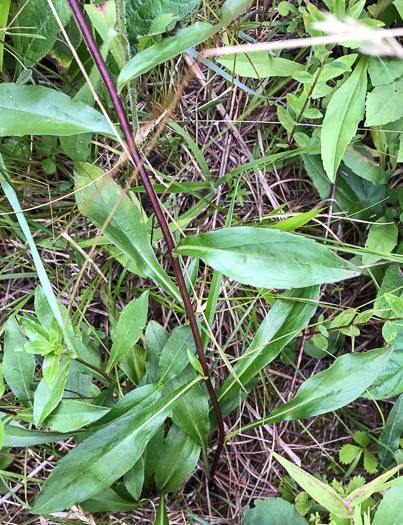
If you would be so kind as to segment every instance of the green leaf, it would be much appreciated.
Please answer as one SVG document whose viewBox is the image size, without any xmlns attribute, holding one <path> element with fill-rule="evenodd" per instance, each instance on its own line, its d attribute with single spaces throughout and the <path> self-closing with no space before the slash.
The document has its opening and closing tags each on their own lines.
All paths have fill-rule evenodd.
<svg viewBox="0 0 403 525">
<path fill-rule="evenodd" d="M 59 432 L 72 432 L 90 424 L 96 421 L 109 412 L 108 408 L 90 404 L 86 402 L 77 400 L 62 400 L 52 413 L 42 422 L 41 426 L 49 428 Z M 33 410 L 30 408 L 18 412 L 19 418 L 25 421 L 33 423 Z"/>
<path fill-rule="evenodd" d="M 152 249 L 148 236 L 147 229 L 140 211 L 129 197 L 125 195 L 119 204 L 105 230 L 104 234 L 112 243 L 137 264 L 138 268 L 146 275 L 154 280 L 180 303 L 182 302 L 181 295 L 172 281 L 160 266 Z M 87 163 L 75 163 L 76 180 L 75 187 L 77 192 L 76 199 L 79 210 L 93 222 L 98 228 L 102 228 L 117 202 L 122 190 L 116 182 L 110 179 L 102 180 L 105 175 L 101 168 Z"/>
<path fill-rule="evenodd" d="M 4 28 L 8 25 L 7 24 L 9 13 L 11 2 L 11 0 L 3 0 L 0 4 L 0 28 Z M 4 36 L 5 36 L 3 30 L 0 33 L 0 70 L 2 70 L 3 66 Z"/>
<path fill-rule="evenodd" d="M 382 329 L 382 335 L 386 343 L 392 343 L 395 339 L 399 330 L 398 331 L 398 326 L 394 323 L 390 321 L 387 321 L 383 324 Z"/>
<path fill-rule="evenodd" d="M 81 103 L 73 101 L 65 94 L 43 86 L 35 85 L 19 85 L 11 83 L 1 83 L 0 88 L 0 109 L 2 116 L 0 124 L 0 136 L 49 135 L 63 136 L 74 135 L 89 131 L 111 136 L 115 136 L 109 124 L 103 115 L 91 107 Z"/>
<path fill-rule="evenodd" d="M 192 366 L 199 374 L 203 376 L 204 374 L 204 372 L 200 362 L 195 356 L 195 355 L 191 353 L 189 349 L 187 349 L 187 353 L 189 361 Z"/>
<path fill-rule="evenodd" d="M 4 367 L 3 371 L 4 377 L 8 385 L 17 398 L 26 406 L 30 406 L 34 395 L 33 379 L 35 370 L 35 359 L 34 355 L 22 352 L 16 350 L 25 344 L 27 340 L 20 329 L 15 319 L 12 316 L 7 322 L 5 333 L 4 352 L 3 363 Z"/>
<path fill-rule="evenodd" d="M 4 362 L 0 364 L 0 398 L 2 397 L 5 391 L 5 387 L 3 373 Z M 0 448 L 1 450 L 1 446 Z"/>
<path fill-rule="evenodd" d="M 142 455 L 137 462 L 125 473 L 123 479 L 125 486 L 128 491 L 133 497 L 136 501 L 140 499 L 144 481 L 144 459 Z"/>
<path fill-rule="evenodd" d="M 262 369 L 277 357 L 286 344 L 292 339 L 305 327 L 316 310 L 319 297 L 319 287 L 307 287 L 302 289 L 297 289 L 286 292 L 276 301 L 261 324 L 252 342 L 241 359 L 234 365 L 234 371 L 244 386 Z M 218 395 L 218 399 L 221 404 L 239 390 L 239 385 L 231 374 L 220 389 Z"/>
<path fill-rule="evenodd" d="M 398 80 L 383 86 L 376 87 L 368 94 L 366 102 L 366 117 L 365 126 L 373 126 L 384 125 L 399 120 L 403 115 L 403 74 Z"/>
<path fill-rule="evenodd" d="M 138 299 L 133 299 L 123 310 L 119 318 L 113 337 L 113 343 L 106 371 L 107 375 L 120 359 L 130 350 L 140 337 L 145 327 L 147 318 L 148 308 L 148 301 L 149 291 L 142 294 Z"/>
<path fill-rule="evenodd" d="M 158 382 L 165 383 L 180 373 L 189 362 L 187 353 L 189 349 L 194 354 L 196 350 L 192 332 L 190 326 L 180 326 L 175 328 L 165 344 L 161 356 L 158 368 Z"/>
<path fill-rule="evenodd" d="M 287 471 L 290 476 L 318 503 L 337 516 L 344 519 L 348 519 L 349 515 L 342 499 L 338 494 L 331 486 L 326 484 L 274 452 L 271 452 L 277 460 Z"/>
<path fill-rule="evenodd" d="M 372 453 L 365 449 L 364 454 L 364 467 L 366 471 L 370 474 L 373 474 L 377 472 L 377 465 L 378 463 L 376 458 Z"/>
<path fill-rule="evenodd" d="M 255 500 L 253 510 L 249 506 L 245 511 L 244 516 L 241 522 L 242 525 L 307 525 L 307 521 L 303 517 L 299 515 L 294 506 L 288 502 L 280 498 L 273 498 L 269 497 L 262 500 Z"/>
<path fill-rule="evenodd" d="M 401 330 L 397 335 L 394 341 L 394 348 L 390 359 L 386 367 L 374 382 L 372 388 L 369 389 L 370 398 L 380 399 L 391 398 L 389 397 L 400 395 L 403 391 L 403 333 Z"/>
<path fill-rule="evenodd" d="M 397 317 L 403 317 L 403 298 L 389 293 L 385 293 L 384 296 L 389 305 L 392 310 L 393 314 Z"/>
<path fill-rule="evenodd" d="M 118 80 L 118 90 L 120 91 L 128 82 L 157 65 L 162 63 L 179 54 L 183 53 L 188 49 L 194 47 L 216 33 L 221 29 L 227 25 L 234 19 L 241 15 L 251 2 L 251 0 L 226 0 L 221 9 L 221 20 L 214 26 L 206 22 L 197 22 L 186 28 L 180 30 L 172 37 L 163 38 L 162 41 L 148 47 L 144 50 L 134 56 L 125 66 L 120 73 Z"/>
<path fill-rule="evenodd" d="M 127 30 L 127 34 L 130 45 L 133 50 L 137 41 L 142 37 L 155 33 L 155 22 L 157 18 L 167 14 L 171 14 L 171 21 L 177 18 L 183 18 L 194 9 L 200 0 L 184 0 L 180 2 L 173 0 L 160 0 L 157 2 L 154 0 L 144 0 L 140 3 L 135 0 L 127 0 L 125 7 L 125 23 Z"/>
<path fill-rule="evenodd" d="M 16 25 L 21 28 L 20 32 L 26 32 L 28 27 L 30 32 L 40 36 L 43 38 L 32 38 L 20 37 L 20 51 L 27 56 L 27 64 L 31 66 L 42 58 L 52 47 L 55 42 L 60 29 L 58 23 L 53 14 L 50 8 L 47 0 L 31 0 L 27 3 L 23 0 L 19 0 L 18 3 L 20 9 Z M 66 0 L 53 0 L 53 4 L 59 16 L 63 26 L 66 25 L 71 15 L 71 11 Z"/>
<path fill-rule="evenodd" d="M 397 58 L 381 57 L 372 56 L 369 58 L 368 71 L 370 76 L 371 82 L 373 86 L 378 86 L 393 83 L 393 81 L 403 74 L 403 63 L 401 59 Z"/>
<path fill-rule="evenodd" d="M 341 356 L 326 370 L 311 377 L 304 382 L 292 400 L 275 408 L 265 420 L 266 423 L 302 419 L 333 411 L 347 405 L 359 397 L 376 379 L 386 366 L 391 353 L 389 348 L 370 350 L 364 354 L 352 353 Z"/>
<path fill-rule="evenodd" d="M 354 433 L 353 438 L 356 443 L 363 448 L 367 448 L 371 441 L 371 439 L 367 432 L 363 431 L 358 431 Z"/>
<path fill-rule="evenodd" d="M 67 434 L 55 432 L 46 432 L 35 430 L 29 430 L 13 422 L 7 426 L 4 436 L 3 445 L 4 448 L 11 447 L 31 447 L 37 445 L 66 440 L 76 435 L 69 433 Z"/>
<path fill-rule="evenodd" d="M 290 289 L 289 288 L 334 282 L 359 275 L 359 269 L 347 261 L 340 258 L 325 246 L 321 245 L 310 239 L 277 230 L 266 230 L 248 227 L 234 227 L 196 235 L 182 239 L 179 243 L 175 253 L 181 255 L 188 255 L 201 258 L 210 266 L 240 283 L 247 284 L 257 287 Z"/>
<path fill-rule="evenodd" d="M 351 444 L 345 444 L 340 450 L 339 452 L 340 462 L 344 464 L 349 464 L 353 462 L 359 454 L 361 454 L 363 450 L 362 448 Z"/>
<path fill-rule="evenodd" d="M 145 361 L 146 353 L 145 349 L 140 346 L 136 344 L 119 360 L 119 365 L 128 377 L 135 385 L 139 385 L 140 381 L 141 381 L 145 374 Z"/>
<path fill-rule="evenodd" d="M 379 460 L 384 467 L 388 467 L 393 458 L 393 453 L 399 450 L 400 438 L 403 433 L 403 395 L 400 395 L 393 407 L 386 422 L 385 426 L 379 438 L 378 451 Z"/>
<path fill-rule="evenodd" d="M 57 375 L 51 388 L 45 379 L 41 380 L 35 392 L 33 414 L 33 422 L 37 427 L 57 406 L 62 398 L 71 362 L 71 359 L 67 358 L 60 362 Z"/>
<path fill-rule="evenodd" d="M 53 388 L 59 366 L 59 356 L 53 353 L 48 353 L 44 358 L 42 366 L 43 378 L 48 384 L 50 388 Z"/>
<path fill-rule="evenodd" d="M 0 450 L 1 450 L 3 446 L 4 432 L 4 427 L 3 422 L 0 418 Z"/>
<path fill-rule="evenodd" d="M 382 169 L 379 164 L 380 163 L 375 162 L 371 154 L 360 144 L 347 147 L 343 157 L 343 163 L 351 169 L 354 173 L 376 185 L 379 184 L 386 184 L 388 181 L 388 176 Z"/>
<path fill-rule="evenodd" d="M 357 131 L 358 124 L 364 115 L 367 80 L 367 57 L 362 57 L 351 75 L 333 95 L 328 106 L 324 120 L 321 134 L 322 152 L 321 152 L 324 168 L 331 182 L 335 181 L 336 173 L 347 147 Z"/>
<path fill-rule="evenodd" d="M 113 489 L 109 488 L 82 502 L 80 505 L 86 512 L 129 512 L 140 507 L 139 503 L 137 502 L 127 500 L 118 495 Z"/>
<path fill-rule="evenodd" d="M 162 454 L 156 468 L 155 478 L 157 490 L 161 493 L 167 493 L 175 491 L 190 475 L 196 466 L 200 453 L 201 447 L 193 438 L 184 432 L 174 424 L 170 429 L 164 443 Z"/>
<path fill-rule="evenodd" d="M 365 247 L 372 251 L 388 254 L 396 247 L 398 238 L 398 227 L 394 221 L 385 217 L 382 217 L 376 221 L 376 223 L 371 225 L 369 231 Z M 373 264 L 384 258 L 382 256 L 367 254 L 363 254 L 362 260 L 364 265 Z"/>
<path fill-rule="evenodd" d="M 160 497 L 158 509 L 156 518 L 154 524 L 155 525 L 169 525 L 169 521 L 167 513 L 166 508 L 165 494 L 161 494 Z"/>
<path fill-rule="evenodd" d="M 132 467 L 141 456 L 147 443 L 155 433 L 181 397 L 186 394 L 199 378 L 197 378 L 156 403 L 144 405 L 140 405 L 137 413 L 132 412 L 92 435 L 72 450 L 60 461 L 45 483 L 41 492 L 37 498 L 31 512 L 39 514 L 46 514 L 63 510 L 75 504 L 91 497 L 108 487 Z"/>
<path fill-rule="evenodd" d="M 155 321 L 150 321 L 147 326 L 145 336 L 146 358 L 146 362 L 145 364 L 146 370 L 151 382 L 157 382 L 157 374 L 160 356 L 169 336 L 168 332 L 159 324 Z"/>
<path fill-rule="evenodd" d="M 273 223 L 273 221 L 268 221 L 266 224 L 265 219 L 256 225 L 259 227 L 264 227 L 282 230 L 280 231 L 290 232 L 302 227 L 314 218 L 318 216 L 323 210 L 324 209 L 313 210 L 308 212 L 300 213 L 286 219 Z"/>
<path fill-rule="evenodd" d="M 372 524 L 373 525 L 398 525 L 403 522 L 403 508 L 401 503 L 403 500 L 403 484 L 401 483 L 388 490 L 377 508 Z"/>
<path fill-rule="evenodd" d="M 390 304 L 386 299 L 386 294 L 400 295 L 403 290 L 403 276 L 401 275 L 399 266 L 396 262 L 395 264 L 389 264 L 386 269 L 381 286 L 378 291 L 376 299 L 374 303 L 374 308 L 377 316 L 386 319 L 392 317 L 392 313 L 390 309 Z"/>
<path fill-rule="evenodd" d="M 216 60 L 232 72 L 243 77 L 254 78 L 256 79 L 274 76 L 275 77 L 285 77 L 292 76 L 295 72 L 304 71 L 305 65 L 290 60 L 272 56 L 268 53 L 264 51 L 259 51 L 246 54 L 242 53 L 235 55 L 227 55 Z"/>
</svg>

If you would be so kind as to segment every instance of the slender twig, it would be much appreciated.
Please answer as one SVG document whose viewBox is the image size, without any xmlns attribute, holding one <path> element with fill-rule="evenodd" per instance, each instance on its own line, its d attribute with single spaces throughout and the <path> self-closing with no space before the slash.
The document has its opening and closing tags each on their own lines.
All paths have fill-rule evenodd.
<svg viewBox="0 0 403 525">
<path fill-rule="evenodd" d="M 171 260 L 188 319 L 190 324 L 198 355 L 206 380 L 206 386 L 216 414 L 219 434 L 216 452 L 210 472 L 212 478 L 213 477 L 220 457 L 225 437 L 223 419 L 217 398 L 209 376 L 209 368 L 205 356 L 196 320 L 178 258 L 174 256 L 175 244 L 168 225 L 150 180 L 147 175 L 135 143 L 134 137 L 116 88 L 86 20 L 83 12 L 77 0 L 68 0 L 69 5 L 78 26 L 109 93 L 117 114 L 133 163 L 139 174 L 163 234 L 168 253 Z"/>
</svg>

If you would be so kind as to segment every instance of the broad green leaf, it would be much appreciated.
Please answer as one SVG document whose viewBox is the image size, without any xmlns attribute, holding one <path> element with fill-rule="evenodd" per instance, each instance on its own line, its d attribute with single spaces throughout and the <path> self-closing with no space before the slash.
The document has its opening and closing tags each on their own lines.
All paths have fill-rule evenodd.
<svg viewBox="0 0 403 525">
<path fill-rule="evenodd" d="M 389 293 L 385 293 L 385 298 L 388 303 L 389 304 L 393 314 L 397 317 L 403 317 L 403 298 Z"/>
<path fill-rule="evenodd" d="M 376 299 L 374 303 L 374 308 L 377 316 L 385 319 L 393 317 L 389 302 L 386 299 L 386 294 L 402 295 L 403 289 L 403 276 L 401 275 L 398 263 L 387 265 L 387 267 L 382 282 L 381 286 L 378 291 Z"/>
<path fill-rule="evenodd" d="M 396 224 L 393 220 L 386 217 L 383 217 L 375 222 L 377 223 L 371 225 L 369 231 L 365 247 L 372 251 L 388 254 L 396 247 L 398 238 L 398 228 Z M 374 264 L 383 258 L 382 256 L 367 254 L 363 254 L 362 261 L 364 265 Z"/>
<path fill-rule="evenodd" d="M 148 291 L 142 294 L 138 299 L 133 299 L 123 310 L 119 318 L 113 337 L 113 343 L 106 371 L 108 374 L 118 361 L 131 349 L 141 336 L 146 324 L 148 309 Z"/>
<path fill-rule="evenodd" d="M 53 312 L 51 308 L 48 300 L 42 286 L 38 286 L 35 291 L 35 312 L 38 319 L 41 324 L 45 329 L 50 330 L 51 323 L 54 318 Z"/>
<path fill-rule="evenodd" d="M 226 0 L 221 9 L 221 20 L 214 26 L 207 22 L 197 22 L 186 28 L 180 30 L 172 37 L 163 38 L 162 41 L 150 46 L 133 57 L 125 66 L 120 73 L 118 80 L 118 90 L 121 91 L 125 84 L 153 67 L 170 59 L 201 43 L 227 25 L 233 20 L 242 14 L 251 2 L 251 0 Z"/>
<path fill-rule="evenodd" d="M 341 497 L 330 485 L 326 484 L 274 452 L 271 452 L 277 460 L 287 471 L 290 476 L 318 503 L 337 516 L 343 519 L 348 519 L 349 515 L 347 510 Z"/>
<path fill-rule="evenodd" d="M 308 523 L 297 511 L 293 505 L 284 499 L 268 497 L 262 500 L 255 500 L 253 510 L 249 506 L 245 511 L 244 516 L 241 522 L 242 525 L 307 525 Z"/>
<path fill-rule="evenodd" d="M 125 195 L 120 202 L 105 230 L 104 234 L 109 240 L 131 259 L 135 261 L 139 269 L 146 275 L 154 280 L 174 297 L 178 302 L 182 301 L 179 291 L 160 265 L 152 249 L 148 236 L 147 230 L 140 211 L 129 197 Z M 104 172 L 96 166 L 86 163 L 75 163 L 76 180 L 75 187 L 77 192 L 76 199 L 79 210 L 93 222 L 98 228 L 102 228 L 121 195 L 122 190 L 116 182 L 110 179 L 103 181 Z"/>
<path fill-rule="evenodd" d="M 145 334 L 146 360 L 145 367 L 151 382 L 157 382 L 157 374 L 160 357 L 165 344 L 169 337 L 168 332 L 159 324 L 155 321 L 149 321 Z"/>
<path fill-rule="evenodd" d="M 399 120 L 403 115 L 403 75 L 396 80 L 386 85 L 376 87 L 368 94 L 366 102 L 366 117 L 365 126 L 373 126 L 384 125 Z"/>
<path fill-rule="evenodd" d="M 19 37 L 20 49 L 27 57 L 27 61 L 29 66 L 38 61 L 50 50 L 55 42 L 60 29 L 58 23 L 53 14 L 50 8 L 47 0 L 30 0 L 28 3 L 23 0 L 18 0 L 18 5 L 21 10 L 18 16 L 16 25 L 21 28 L 20 32 L 25 33 L 28 27 L 30 32 L 41 36 L 42 38 L 35 38 Z M 53 4 L 58 14 L 63 25 L 66 25 L 71 15 L 71 11 L 66 0 L 53 0 Z"/>
<path fill-rule="evenodd" d="M 144 459 L 142 455 L 137 462 L 125 473 L 123 479 L 125 486 L 128 491 L 133 497 L 136 501 L 140 499 L 144 481 Z"/>
<path fill-rule="evenodd" d="M 165 494 L 161 494 L 160 496 L 158 509 L 154 525 L 169 525 L 169 521 L 167 513 L 166 508 Z"/>
<path fill-rule="evenodd" d="M 232 72 L 242 77 L 255 78 L 255 79 L 269 77 L 288 77 L 299 71 L 304 71 L 305 65 L 290 60 L 271 56 L 268 52 L 262 51 L 245 54 L 243 52 L 236 55 L 227 55 L 216 60 Z"/>
<path fill-rule="evenodd" d="M 373 519 L 372 525 L 398 525 L 403 523 L 403 508 L 402 504 L 403 498 L 403 484 L 401 483 L 388 490 L 377 508 L 374 520 Z"/>
<path fill-rule="evenodd" d="M 403 61 L 398 58 L 380 57 L 372 56 L 369 58 L 368 71 L 373 86 L 377 86 L 394 83 L 392 82 L 403 74 Z"/>
<path fill-rule="evenodd" d="M 19 85 L 11 83 L 1 83 L 0 88 L 0 109 L 2 116 L 0 124 L 0 136 L 48 135 L 65 136 L 91 131 L 91 132 L 114 136 L 112 129 L 103 115 L 91 107 L 81 103 L 73 101 L 65 94 L 43 86 L 35 85 Z"/>
<path fill-rule="evenodd" d="M 109 488 L 82 502 L 80 505 L 86 512 L 129 512 L 140 507 L 139 503 L 127 500 L 118 495 L 112 488 Z"/>
<path fill-rule="evenodd" d="M 59 355 L 52 353 L 48 353 L 43 360 L 42 369 L 44 379 L 48 384 L 51 389 L 54 385 L 59 366 Z"/>
<path fill-rule="evenodd" d="M 33 423 L 37 426 L 57 407 L 62 398 L 71 362 L 71 359 L 67 358 L 60 361 L 57 375 L 51 388 L 44 378 L 41 380 L 35 392 L 33 412 Z"/>
<path fill-rule="evenodd" d="M 321 135 L 322 150 L 321 152 L 324 168 L 331 182 L 335 181 L 336 173 L 347 147 L 357 131 L 358 124 L 364 115 L 367 80 L 367 57 L 362 57 L 351 75 L 333 95 L 327 108 L 323 124 Z"/>
<path fill-rule="evenodd" d="M 400 439 L 403 432 L 403 395 L 400 395 L 393 407 L 386 422 L 385 426 L 379 438 L 378 450 L 378 454 L 380 461 L 384 467 L 388 467 L 393 458 L 393 453 L 399 449 Z"/>
<path fill-rule="evenodd" d="M 372 350 L 363 354 L 357 353 L 352 353 L 341 356 L 326 370 L 312 376 L 304 382 L 292 400 L 275 408 L 265 420 L 267 423 L 306 418 L 336 410 L 350 403 L 359 397 L 378 377 L 386 366 L 391 353 L 388 347 Z"/>
<path fill-rule="evenodd" d="M 387 399 L 394 396 L 400 395 L 403 391 L 403 347 L 402 343 L 403 337 L 403 332 L 398 333 L 394 342 L 394 349 L 386 367 L 378 377 L 377 377 L 369 391 L 369 395 L 368 397 L 376 399 Z"/>
<path fill-rule="evenodd" d="M 252 342 L 241 358 L 234 364 L 234 371 L 244 386 L 262 369 L 277 357 L 283 347 L 305 327 L 316 310 L 319 298 L 319 286 L 292 290 L 283 294 L 274 304 L 260 326 Z M 240 389 L 233 376 L 229 376 L 219 391 L 218 399 L 221 404 Z"/>
<path fill-rule="evenodd" d="M 58 432 L 72 432 L 90 424 L 96 421 L 109 412 L 108 408 L 93 405 L 83 401 L 77 400 L 62 400 L 57 407 L 40 425 L 52 429 Z M 25 421 L 33 423 L 33 410 L 30 408 L 18 412 L 19 418 Z"/>
<path fill-rule="evenodd" d="M 132 412 L 92 435 L 73 449 L 60 461 L 47 480 L 31 511 L 38 514 L 46 514 L 62 510 L 91 497 L 104 490 L 131 468 L 141 456 L 146 445 L 172 410 L 178 400 L 189 391 L 192 386 L 199 380 L 199 376 L 192 381 L 161 400 L 142 409 L 137 413 Z"/>
<path fill-rule="evenodd" d="M 55 432 L 46 432 L 35 430 L 30 430 L 21 426 L 16 423 L 12 422 L 7 427 L 5 431 L 3 445 L 4 448 L 9 447 L 31 447 L 37 445 L 66 440 L 78 434 L 67 434 Z"/>
<path fill-rule="evenodd" d="M 178 426 L 173 425 L 170 429 L 164 443 L 163 452 L 156 468 L 155 478 L 157 490 L 161 493 L 167 493 L 172 492 L 178 488 L 190 475 L 196 466 L 200 453 L 201 447 L 193 438 L 184 432 Z"/>
<path fill-rule="evenodd" d="M 165 344 L 160 359 L 158 369 L 158 382 L 162 383 L 166 383 L 181 372 L 189 362 L 187 353 L 188 349 L 194 354 L 196 350 L 192 332 L 190 326 L 180 326 L 175 328 Z"/>
<path fill-rule="evenodd" d="M 310 239 L 273 229 L 267 230 L 248 227 L 234 227 L 196 235 L 185 238 L 180 241 L 175 252 L 180 255 L 188 255 L 201 258 L 210 266 L 240 283 L 247 284 L 257 287 L 289 289 L 295 287 L 309 286 L 317 284 L 328 283 L 357 276 L 360 272 L 358 268 L 337 256 L 328 248 Z"/>
<path fill-rule="evenodd" d="M 158 17 L 165 15 L 170 15 L 171 21 L 183 18 L 194 9 L 200 0 L 184 0 L 180 2 L 176 0 L 160 0 L 157 2 L 154 0 L 144 0 L 141 2 L 134 0 L 128 0 L 125 5 L 125 21 L 128 39 L 132 50 L 136 50 L 136 44 L 140 38 L 156 33 L 156 24 L 154 23 Z"/>
<path fill-rule="evenodd" d="M 362 145 L 358 144 L 356 145 L 347 147 L 343 157 L 343 163 L 359 176 L 371 182 L 376 185 L 379 184 L 386 184 L 388 181 L 388 176 L 382 169 L 377 161 L 376 163 L 370 153 Z"/>
<path fill-rule="evenodd" d="M 27 353 L 15 350 L 25 344 L 27 340 L 20 329 L 15 318 L 11 317 L 7 323 L 5 333 L 4 352 L 3 363 L 4 367 L 3 371 L 4 377 L 8 385 L 17 398 L 26 406 L 31 406 L 34 394 L 33 380 L 35 369 L 35 356 Z"/>
</svg>

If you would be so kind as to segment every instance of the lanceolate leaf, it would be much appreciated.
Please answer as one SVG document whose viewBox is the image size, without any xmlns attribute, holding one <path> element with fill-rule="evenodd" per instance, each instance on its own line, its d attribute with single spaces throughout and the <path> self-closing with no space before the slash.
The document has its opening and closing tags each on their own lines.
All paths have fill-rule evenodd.
<svg viewBox="0 0 403 525">
<path fill-rule="evenodd" d="M 312 376 L 304 382 L 293 399 L 289 402 L 275 408 L 265 420 L 268 424 L 281 421 L 302 419 L 336 410 L 350 403 L 359 397 L 376 379 L 385 367 L 391 354 L 390 348 L 385 348 L 372 350 L 363 354 L 359 353 L 352 353 L 341 356 L 326 370 Z"/>
<path fill-rule="evenodd" d="M 197 378 L 156 403 L 140 408 L 137 414 L 132 412 L 92 435 L 68 453 L 51 473 L 35 503 L 32 512 L 40 514 L 46 514 L 66 509 L 77 503 L 89 498 L 107 488 L 133 466 L 140 457 L 146 445 L 171 411 L 176 403 L 200 378 Z"/>
<path fill-rule="evenodd" d="M 234 366 L 234 371 L 244 386 L 264 367 L 276 358 L 284 346 L 300 332 L 305 327 L 316 310 L 319 297 L 319 286 L 314 286 L 301 289 L 297 289 L 284 293 L 282 297 L 277 300 L 260 326 L 250 346 L 245 352 L 244 356 L 239 359 Z M 233 376 L 229 376 L 227 380 L 221 388 L 218 394 L 218 399 L 221 404 L 240 389 Z"/>
<path fill-rule="evenodd" d="M 35 430 L 29 430 L 13 422 L 7 426 L 4 436 L 3 447 L 31 447 L 37 445 L 59 441 L 65 440 L 78 434 L 51 432 L 46 432 Z"/>
<path fill-rule="evenodd" d="M 190 326 L 179 326 L 173 330 L 163 349 L 158 368 L 158 382 L 165 383 L 180 373 L 189 362 L 187 353 L 187 349 L 190 349 L 194 355 L 196 349 Z"/>
<path fill-rule="evenodd" d="M 275 457 L 286 470 L 291 477 L 314 499 L 328 510 L 335 514 L 339 517 L 344 519 L 348 519 L 349 515 L 342 499 L 335 490 L 331 486 L 324 483 L 287 460 L 276 453 L 272 452 Z"/>
<path fill-rule="evenodd" d="M 184 432 L 174 424 L 169 431 L 165 441 L 162 454 L 156 470 L 155 477 L 157 489 L 161 493 L 167 493 L 172 492 L 178 488 L 190 475 L 194 469 L 199 458 L 201 447 L 193 438 Z"/>
<path fill-rule="evenodd" d="M 325 170 L 331 182 L 334 182 L 337 170 L 345 152 L 346 148 L 356 133 L 359 122 L 363 119 L 365 107 L 365 101 L 367 82 L 367 58 L 363 56 L 351 75 L 347 80 L 333 95 L 328 106 L 324 120 L 321 134 L 322 152 L 322 159 Z"/>
<path fill-rule="evenodd" d="M 287 289 L 318 284 L 334 282 L 359 275 L 359 269 L 347 261 L 337 256 L 328 248 L 304 237 L 273 229 L 266 230 L 250 227 L 234 227 L 188 237 L 180 241 L 176 250 L 176 254 L 187 255 L 202 258 L 208 265 L 243 284 L 248 284 L 256 287 L 279 288 Z"/>
<path fill-rule="evenodd" d="M 31 406 L 34 393 L 33 380 L 35 368 L 35 355 L 15 350 L 25 344 L 27 340 L 20 329 L 16 320 L 11 317 L 7 322 L 5 334 L 4 353 L 3 363 L 4 367 L 3 371 L 4 377 L 8 385 L 19 400 L 26 406 Z"/>
<path fill-rule="evenodd" d="M 115 364 L 130 350 L 140 337 L 145 327 L 148 309 L 148 292 L 145 292 L 142 296 L 137 299 L 132 300 L 123 310 L 119 318 L 114 334 L 113 343 L 109 360 L 105 373 L 109 373 Z"/>
<path fill-rule="evenodd" d="M 0 136 L 49 135 L 63 136 L 74 135 L 89 131 L 114 136 L 112 129 L 103 115 L 89 106 L 72 100 L 65 94 L 43 86 L 31 85 L 19 85 L 11 83 L 1 83 L 0 88 L 0 109 L 2 117 L 0 123 Z"/>
<path fill-rule="evenodd" d="M 157 260 L 150 243 L 146 227 L 140 212 L 131 199 L 125 194 L 115 211 L 114 208 L 122 191 L 119 185 L 112 180 L 105 180 L 103 170 L 88 163 L 76 163 L 75 167 L 76 175 L 76 201 L 81 212 L 90 219 L 98 228 L 102 228 L 110 214 L 114 210 L 113 216 L 105 229 L 104 235 L 135 263 L 143 273 L 154 280 L 174 297 L 180 303 L 182 298 L 175 285 L 161 267 Z"/>
<path fill-rule="evenodd" d="M 227 0 L 223 5 L 221 9 L 221 20 L 214 26 L 207 22 L 198 22 L 178 31 L 176 35 L 162 39 L 162 41 L 150 46 L 133 57 L 122 70 L 118 79 L 118 89 L 120 90 L 130 81 L 153 67 L 170 59 L 201 43 L 227 25 L 234 19 L 242 14 L 242 13 L 251 2 L 251 0 Z"/>
<path fill-rule="evenodd" d="M 291 76 L 298 71 L 304 71 L 304 66 L 297 62 L 290 60 L 272 56 L 267 52 L 264 51 L 260 52 L 254 52 L 246 54 L 240 53 L 236 55 L 227 55 L 216 60 L 226 67 L 232 72 L 243 77 L 256 78 L 256 79 L 274 76 L 284 77 Z"/>
<path fill-rule="evenodd" d="M 33 414 L 33 422 L 37 427 L 57 406 L 62 398 L 71 362 L 71 359 L 65 358 L 60 362 L 57 374 L 52 387 L 51 388 L 44 378 L 41 380 L 35 392 Z"/>
</svg>

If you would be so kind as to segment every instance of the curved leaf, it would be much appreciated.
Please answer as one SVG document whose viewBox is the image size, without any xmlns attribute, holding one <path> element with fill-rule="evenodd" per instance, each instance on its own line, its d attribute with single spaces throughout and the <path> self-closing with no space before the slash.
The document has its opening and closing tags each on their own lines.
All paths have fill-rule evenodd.
<svg viewBox="0 0 403 525">
<path fill-rule="evenodd" d="M 239 282 L 257 287 L 289 289 L 295 287 L 300 287 L 332 282 L 357 276 L 360 272 L 358 268 L 349 262 L 335 255 L 329 248 L 304 237 L 273 229 L 264 230 L 259 228 L 247 227 L 235 227 L 187 237 L 181 240 L 176 249 L 176 254 L 183 255 L 189 255 L 201 258 L 210 266 L 233 279 Z"/>
<path fill-rule="evenodd" d="M 337 91 L 333 95 L 328 106 L 324 120 L 321 134 L 322 152 L 322 157 L 324 168 L 331 182 L 335 181 L 336 173 L 347 147 L 357 131 L 358 123 L 363 119 L 365 107 L 365 102 L 367 82 L 367 57 L 362 57 L 351 75 Z"/>
<path fill-rule="evenodd" d="M 42 86 L 32 85 L 19 85 L 11 83 L 2 83 L 0 87 L 0 109 L 1 113 L 0 128 L 0 136 L 49 135 L 63 136 L 74 135 L 89 131 L 106 135 L 115 136 L 109 124 L 103 115 L 94 109 L 80 102 L 75 102 L 63 93 Z"/>
<path fill-rule="evenodd" d="M 241 382 L 245 385 L 263 368 L 276 358 L 284 346 L 300 332 L 305 327 L 316 310 L 319 297 L 319 286 L 296 289 L 283 294 L 275 303 L 261 324 L 252 342 L 242 358 L 238 360 L 234 366 L 234 370 Z M 221 404 L 233 394 L 239 390 L 239 386 L 231 374 L 220 389 L 217 397 Z"/>
<path fill-rule="evenodd" d="M 120 202 L 105 230 L 104 235 L 135 263 L 142 272 L 155 281 L 175 298 L 178 302 L 182 302 L 181 295 L 172 281 L 160 266 L 151 246 L 145 224 L 139 210 L 126 194 Z M 104 172 L 96 166 L 86 163 L 75 163 L 76 179 L 75 183 L 77 204 L 81 212 L 90 219 L 98 228 L 102 228 L 116 204 L 122 190 L 116 182 L 110 179 L 106 182 L 103 178 Z"/>
</svg>

